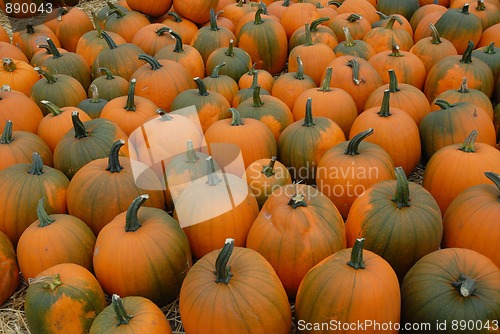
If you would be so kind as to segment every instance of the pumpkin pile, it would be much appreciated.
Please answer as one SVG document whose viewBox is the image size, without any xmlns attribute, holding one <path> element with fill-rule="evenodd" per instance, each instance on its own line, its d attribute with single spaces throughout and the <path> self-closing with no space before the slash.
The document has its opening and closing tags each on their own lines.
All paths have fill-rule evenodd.
<svg viewBox="0 0 500 334">
<path fill-rule="evenodd" d="M 9 299 L 23 279 L 29 285 L 24 306 L 28 326 L 33 333 L 172 333 L 172 329 L 160 308 L 177 300 L 185 333 L 307 333 L 358 332 L 360 322 L 372 333 L 437 332 L 445 328 L 464 333 L 499 332 L 500 313 L 500 79 L 500 2 L 496 0 L 348 0 L 340 1 L 306 0 L 253 1 L 241 0 L 122 0 L 102 4 L 90 14 L 64 0 L 41 24 L 28 24 L 10 36 L 0 27 L 0 213 L 0 305 Z M 407 179 L 420 166 L 425 166 L 421 184 Z M 6 10 L 11 1 L 0 1 L 0 6 L 9 16 L 22 17 Z"/>
</svg>

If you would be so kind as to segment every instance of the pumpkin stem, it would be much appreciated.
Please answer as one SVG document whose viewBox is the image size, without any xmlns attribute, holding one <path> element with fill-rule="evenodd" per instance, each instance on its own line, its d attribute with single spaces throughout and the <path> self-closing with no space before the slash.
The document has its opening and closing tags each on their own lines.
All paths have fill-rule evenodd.
<svg viewBox="0 0 500 334">
<path fill-rule="evenodd" d="M 177 33 L 171 29 L 168 29 L 169 34 L 175 38 L 176 42 L 174 47 L 173 52 L 181 53 L 184 51 L 182 37 Z"/>
<path fill-rule="evenodd" d="M 182 19 L 177 13 L 173 12 L 169 12 L 166 14 L 172 16 L 173 21 L 177 23 L 179 23 L 183 21 Z"/>
<path fill-rule="evenodd" d="M 44 105 L 47 110 L 51 112 L 54 117 L 59 115 L 64 112 L 56 105 L 52 102 L 46 100 L 43 100 L 40 102 Z"/>
<path fill-rule="evenodd" d="M 325 76 L 319 89 L 319 91 L 323 92 L 327 92 L 331 91 L 330 86 L 331 86 L 332 72 L 332 67 L 328 67 L 325 72 Z"/>
<path fill-rule="evenodd" d="M 105 75 L 107 80 L 111 80 L 115 79 L 115 78 L 113 74 L 108 68 L 104 67 L 99 67 L 98 70 L 100 72 L 104 72 Z"/>
<path fill-rule="evenodd" d="M 429 26 L 431 30 L 431 43 L 434 44 L 441 44 L 442 42 L 439 33 L 434 25 L 435 24 L 430 23 Z"/>
<path fill-rule="evenodd" d="M 194 80 L 197 86 L 198 90 L 198 95 L 201 96 L 207 96 L 209 95 L 209 91 L 208 93 L 205 83 L 199 77 L 195 77 Z"/>
<path fill-rule="evenodd" d="M 486 7 L 484 3 L 484 0 L 478 0 L 477 3 L 476 10 L 478 11 L 482 11 L 486 10 Z"/>
<path fill-rule="evenodd" d="M 110 150 L 109 156 L 108 159 L 108 165 L 106 169 L 108 171 L 112 173 L 119 172 L 124 168 L 120 165 L 119 156 L 119 151 L 121 147 L 125 144 L 124 140 L 120 139 L 113 144 Z"/>
<path fill-rule="evenodd" d="M 76 139 L 80 139 L 84 138 L 88 136 L 88 132 L 85 127 L 83 122 L 82 122 L 79 117 L 79 113 L 76 109 L 75 111 L 73 111 L 71 115 L 72 117 L 72 121 L 75 133 L 75 137 Z"/>
<path fill-rule="evenodd" d="M 37 215 L 39 222 L 38 228 L 39 227 L 43 227 L 47 226 L 51 224 L 55 221 L 55 219 L 49 216 L 46 211 L 44 207 L 44 201 L 42 196 L 39 201 L 37 207 Z"/>
<path fill-rule="evenodd" d="M 392 201 L 396 203 L 399 209 L 406 207 L 410 207 L 409 188 L 409 184 L 404 171 L 402 167 L 395 167 L 395 173 L 397 182 L 396 187 L 396 192 L 392 200 Z"/>
<path fill-rule="evenodd" d="M 3 59 L 2 57 L 2 62 L 4 70 L 8 72 L 12 72 L 16 70 L 17 67 L 16 66 L 14 62 L 11 58 L 4 57 Z"/>
<path fill-rule="evenodd" d="M 193 145 L 192 140 L 187 140 L 186 158 L 185 162 L 188 163 L 196 163 L 199 159 L 198 155 L 197 155 Z"/>
<path fill-rule="evenodd" d="M 376 11 L 376 14 L 379 16 L 379 20 L 384 20 L 389 19 L 389 16 L 379 11 Z"/>
<path fill-rule="evenodd" d="M 467 77 L 464 76 L 461 83 L 460 87 L 458 91 L 460 93 L 469 93 L 468 82 Z"/>
<path fill-rule="evenodd" d="M 352 138 L 349 142 L 347 147 L 344 153 L 347 155 L 356 156 L 354 155 L 359 155 L 359 146 L 362 141 L 366 138 L 374 133 L 374 129 L 373 128 L 369 128 L 369 129 L 359 133 Z"/>
<path fill-rule="evenodd" d="M 259 7 L 255 14 L 254 24 L 259 25 L 257 24 L 262 24 L 264 22 L 261 15 L 263 13 L 263 9 L 260 7 Z"/>
<path fill-rule="evenodd" d="M 403 56 L 400 52 L 400 48 L 398 44 L 393 44 L 392 47 L 392 51 L 390 55 L 392 57 L 403 57 Z"/>
<path fill-rule="evenodd" d="M 210 186 L 215 186 L 221 182 L 223 181 L 217 176 L 217 175 L 214 162 L 211 156 L 208 156 L 206 159 L 208 165 L 207 184 Z"/>
<path fill-rule="evenodd" d="M 305 33 L 304 38 L 305 36 L 305 41 L 303 45 L 306 46 L 310 46 L 314 45 L 312 38 L 310 27 L 309 23 L 305 23 Z"/>
<path fill-rule="evenodd" d="M 160 116 L 160 120 L 163 121 L 169 121 L 173 119 L 173 117 L 167 113 L 164 109 L 160 108 L 159 107 L 156 111 L 156 113 Z"/>
<path fill-rule="evenodd" d="M 365 265 L 363 257 L 363 247 L 365 240 L 365 238 L 357 238 L 355 242 L 351 251 L 351 256 L 350 260 L 346 263 L 351 267 L 356 270 L 365 268 Z"/>
<path fill-rule="evenodd" d="M 258 85 L 253 89 L 253 107 L 260 107 L 265 104 L 264 103 L 262 100 L 260 95 L 261 87 L 262 86 Z"/>
<path fill-rule="evenodd" d="M 399 91 L 400 91 L 398 84 L 397 77 L 395 72 L 393 69 L 389 69 L 388 71 L 389 77 L 389 90 L 391 93 L 395 93 Z"/>
<path fill-rule="evenodd" d="M 169 30 L 172 30 L 166 26 L 163 26 L 161 27 L 155 31 L 155 33 L 158 37 L 163 36 L 167 33 L 169 33 Z"/>
<path fill-rule="evenodd" d="M 27 24 L 26 27 L 26 32 L 29 34 L 34 34 L 35 32 L 35 30 L 33 24 Z"/>
<path fill-rule="evenodd" d="M 303 122 L 302 125 L 303 126 L 311 127 L 315 125 L 312 115 L 312 98 L 308 98 L 306 102 L 305 117 Z"/>
<path fill-rule="evenodd" d="M 220 283 L 229 284 L 230 280 L 233 275 L 230 271 L 230 267 L 228 264 L 231 255 L 234 248 L 234 239 L 230 238 L 225 240 L 224 248 L 222 248 L 217 257 L 215 264 L 215 272 L 216 278 L 215 282 Z"/>
<path fill-rule="evenodd" d="M 44 173 L 43 169 L 44 165 L 41 157 L 37 152 L 33 152 L 32 157 L 32 161 L 31 168 L 28 170 L 28 174 L 33 175 L 41 175 Z"/>
<path fill-rule="evenodd" d="M 309 28 L 311 32 L 314 32 L 318 31 L 318 28 L 321 23 L 331 20 L 330 19 L 329 17 L 322 17 L 312 21 Z"/>
<path fill-rule="evenodd" d="M 493 41 L 484 49 L 484 53 L 492 55 L 492 54 L 496 54 L 495 45 L 494 47 L 495 42 Z"/>
<path fill-rule="evenodd" d="M 401 19 L 397 16 L 396 15 L 392 15 L 389 20 L 386 26 L 384 27 L 387 29 L 393 29 L 393 26 L 396 21 L 402 25 L 403 23 Z"/>
<path fill-rule="evenodd" d="M 93 26 L 97 33 L 98 38 L 103 38 L 102 35 L 102 28 L 98 21 L 97 15 L 96 15 L 95 11 L 92 11 L 91 13 L 91 17 Z"/>
<path fill-rule="evenodd" d="M 135 91 L 136 79 L 134 78 L 133 77 L 130 81 L 128 89 L 126 104 L 125 103 L 124 109 L 128 111 L 136 111 L 135 102 Z"/>
<path fill-rule="evenodd" d="M 158 70 L 164 66 L 154 57 L 147 54 L 140 54 L 138 57 L 139 60 L 143 60 L 147 62 L 151 67 L 151 68 L 153 71 Z"/>
<path fill-rule="evenodd" d="M 226 56 L 233 57 L 234 55 L 234 40 L 232 39 L 230 39 L 228 48 L 227 49 L 225 53 Z"/>
<path fill-rule="evenodd" d="M 111 49 L 116 49 L 118 46 L 111 37 L 106 31 L 102 31 L 101 36 L 106 42 L 110 50 Z"/>
<path fill-rule="evenodd" d="M 362 18 L 363 17 L 359 14 L 358 14 L 352 13 L 354 14 L 350 14 L 346 19 L 351 23 L 353 23 L 357 21 L 357 20 L 361 20 Z"/>
<path fill-rule="evenodd" d="M 133 316 L 127 314 L 125 307 L 124 307 L 122 299 L 116 294 L 113 294 L 111 300 L 118 322 L 115 326 L 127 325 Z"/>
<path fill-rule="evenodd" d="M 229 108 L 228 111 L 232 113 L 232 117 L 231 126 L 239 126 L 244 124 L 240 114 L 238 110 L 234 108 Z"/>
<path fill-rule="evenodd" d="M 289 7 L 291 3 L 291 0 L 284 0 L 284 1 L 282 5 L 284 7 Z"/>
<path fill-rule="evenodd" d="M 50 289 L 53 293 L 58 286 L 62 285 L 59 274 L 56 274 L 52 276 L 45 276 L 33 278 L 29 278 L 28 281 L 28 285 L 39 283 L 44 283 L 43 288 L 46 289 Z"/>
<path fill-rule="evenodd" d="M 467 276 L 463 273 L 459 273 L 461 274 L 456 282 L 452 282 L 451 285 L 456 288 L 462 297 L 468 297 L 473 296 L 477 288 L 475 280 Z"/>
<path fill-rule="evenodd" d="M 391 116 L 389 103 L 390 97 L 390 91 L 389 89 L 385 89 L 384 92 L 383 98 L 380 111 L 377 114 L 382 117 L 387 117 Z"/>
<path fill-rule="evenodd" d="M 62 56 L 57 47 L 54 43 L 51 38 L 47 38 L 46 40 L 51 54 L 53 55 L 53 59 L 56 59 L 61 57 Z"/>
<path fill-rule="evenodd" d="M 444 100 L 440 99 L 438 99 L 433 103 L 435 104 L 441 108 L 441 110 L 447 109 L 452 107 L 452 105 L 448 102 Z"/>
<path fill-rule="evenodd" d="M 352 79 L 355 85 L 358 85 L 363 81 L 359 79 L 359 63 L 357 59 L 353 58 L 354 59 L 349 60 L 347 65 L 352 68 Z"/>
<path fill-rule="evenodd" d="M 96 85 L 95 84 L 91 84 L 90 86 L 91 94 L 91 98 L 90 102 L 95 103 L 100 103 L 101 101 L 101 99 L 99 97 L 98 89 Z"/>
<path fill-rule="evenodd" d="M 345 40 L 344 45 L 347 47 L 352 47 L 356 44 L 351 35 L 348 27 L 346 26 L 342 28 L 345 36 Z"/>
<path fill-rule="evenodd" d="M 255 70 L 255 62 L 254 64 L 248 74 L 253 76 L 252 81 L 251 88 L 253 89 L 257 86 L 259 85 L 258 80 L 258 72 L 259 71 Z M 251 74 L 250 72 L 251 70 L 252 72 Z"/>
<path fill-rule="evenodd" d="M 308 205 L 306 201 L 305 202 L 305 197 L 303 194 L 299 194 L 297 193 L 292 196 L 287 204 L 288 205 L 295 209 L 299 207 L 307 207 Z"/>
<path fill-rule="evenodd" d="M 486 172 L 484 173 L 487 178 L 493 182 L 498 189 L 499 191 L 500 189 L 500 174 L 497 174 L 493 172 Z"/>
<path fill-rule="evenodd" d="M 465 15 L 469 15 L 469 4 L 467 3 L 465 3 L 462 8 L 461 13 Z"/>
<path fill-rule="evenodd" d="M 108 11 L 106 16 L 108 17 L 114 14 L 116 14 L 119 19 L 127 15 L 121 10 L 117 7 Z"/>
<path fill-rule="evenodd" d="M 212 31 L 216 31 L 220 30 L 217 24 L 217 16 L 214 9 L 212 7 L 210 10 L 210 28 Z"/>
<path fill-rule="evenodd" d="M 303 63 L 300 57 L 300 55 L 299 55 L 295 58 L 297 58 L 297 70 L 294 75 L 294 78 L 298 80 L 304 80 L 304 72 Z"/>
<path fill-rule="evenodd" d="M 41 75 L 47 80 L 48 84 L 52 84 L 56 82 L 57 80 L 57 78 L 52 74 L 44 70 L 39 67 L 34 67 L 34 69 L 37 73 Z"/>
<path fill-rule="evenodd" d="M 149 194 L 144 194 L 139 196 L 131 203 L 131 204 L 128 208 L 126 213 L 126 217 L 125 232 L 134 232 L 136 231 L 142 226 L 139 221 L 138 216 L 138 211 L 139 209 L 145 201 L 149 198 Z"/>
<path fill-rule="evenodd" d="M 473 41 L 469 41 L 466 49 L 464 52 L 460 61 L 462 63 L 468 64 L 472 63 L 472 52 L 474 48 L 474 43 Z"/>
<path fill-rule="evenodd" d="M 49 46 L 46 44 L 39 44 L 38 47 L 40 49 L 45 49 L 46 53 L 47 54 L 51 54 L 51 52 Z"/>
<path fill-rule="evenodd" d="M 270 161 L 268 165 L 264 165 L 262 170 L 261 173 L 265 175 L 268 178 L 273 177 L 271 176 L 275 175 L 274 168 L 277 158 L 278 157 L 274 156 L 270 159 Z"/>
<path fill-rule="evenodd" d="M 221 68 L 226 65 L 226 62 L 221 62 L 221 63 L 216 65 L 212 71 L 211 75 L 209 76 L 212 78 L 217 78 L 219 77 L 219 73 Z"/>
<path fill-rule="evenodd" d="M 478 134 L 478 131 L 474 129 L 467 137 L 465 140 L 458 149 L 466 153 L 472 153 L 476 152 L 475 147 L 475 142 L 477 138 Z"/>
<path fill-rule="evenodd" d="M 2 134 L 0 138 L 0 144 L 10 144 L 14 139 L 12 138 L 13 124 L 11 120 L 7 120 L 3 130 Z"/>
</svg>

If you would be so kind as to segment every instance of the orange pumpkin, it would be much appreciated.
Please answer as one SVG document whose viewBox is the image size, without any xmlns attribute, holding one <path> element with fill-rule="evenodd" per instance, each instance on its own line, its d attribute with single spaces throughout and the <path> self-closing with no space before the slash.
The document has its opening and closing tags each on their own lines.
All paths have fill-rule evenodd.
<svg viewBox="0 0 500 334">
<path fill-rule="evenodd" d="M 57 17 L 52 18 L 44 23 L 48 27 L 55 33 L 62 48 L 70 52 L 75 52 L 80 38 L 85 34 L 93 29 L 93 24 L 87 13 L 80 8 L 76 7 L 68 7 L 64 6 L 57 9 Z"/>
<path fill-rule="evenodd" d="M 238 93 L 239 89 L 238 83 L 229 75 L 225 75 L 220 73 L 221 68 L 225 67 L 227 63 L 223 61 L 214 67 L 211 74 L 202 79 L 203 82 L 208 90 L 213 91 L 219 93 L 225 97 L 230 104 L 232 103 L 234 96 Z"/>
<path fill-rule="evenodd" d="M 339 43 L 334 49 L 336 56 L 339 57 L 345 55 L 355 56 L 367 60 L 373 56 L 376 53 L 374 48 L 368 43 L 363 40 L 354 40 L 350 33 L 349 29 L 346 25 L 343 29 L 345 40 Z"/>
<path fill-rule="evenodd" d="M 11 91 L 8 85 L 1 88 L 0 91 L 0 129 L 3 131 L 4 126 L 8 120 L 13 121 L 13 130 L 21 130 L 36 133 L 40 122 L 42 120 L 43 116 L 42 112 L 37 104 L 31 99 L 22 93 L 15 91 Z M 19 106 L 23 106 L 23 108 L 19 108 Z"/>
<path fill-rule="evenodd" d="M 175 44 L 175 40 L 172 39 L 169 33 L 170 27 L 162 23 L 151 23 L 139 29 L 135 34 L 132 39 L 131 43 L 136 45 L 140 48 L 147 54 L 151 56 L 154 56 L 156 52 L 167 45 L 171 45 Z"/>
<path fill-rule="evenodd" d="M 2 66 L 0 69 L 0 81 L 2 84 L 6 84 L 10 86 L 12 90 L 23 92 L 26 96 L 30 96 L 31 89 L 34 84 L 40 79 L 37 72 L 33 68 L 30 64 L 21 60 L 16 60 L 6 57 L 2 57 Z"/>
<path fill-rule="evenodd" d="M 0 232 L 0 270 L 3 274 L 3 278 L 0 284 L 0 304 L 3 304 L 7 299 L 11 297 L 17 289 L 20 281 L 19 268 L 17 261 L 15 250 L 10 240 L 4 233 Z"/>
<path fill-rule="evenodd" d="M 377 53 L 384 51 L 391 50 L 394 44 L 399 45 L 402 51 L 409 51 L 413 45 L 413 38 L 411 34 L 406 30 L 394 27 L 394 23 L 398 20 L 401 25 L 402 23 L 401 19 L 397 16 L 393 15 L 390 18 L 386 26 L 382 27 L 376 27 L 367 32 L 363 39 L 365 41 L 372 45 L 376 52 Z"/>
<path fill-rule="evenodd" d="M 173 10 L 181 16 L 186 18 L 198 24 L 202 24 L 210 20 L 210 11 L 215 10 L 218 4 L 218 0 L 191 0 L 189 1 L 174 1 L 173 6 Z"/>
</svg>

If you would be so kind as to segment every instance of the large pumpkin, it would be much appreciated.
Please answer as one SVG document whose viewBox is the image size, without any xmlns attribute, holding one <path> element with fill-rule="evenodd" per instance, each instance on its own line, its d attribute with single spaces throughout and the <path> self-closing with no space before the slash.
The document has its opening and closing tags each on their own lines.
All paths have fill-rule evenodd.
<svg viewBox="0 0 500 334">
<path fill-rule="evenodd" d="M 179 306 L 180 315 L 186 332 L 194 334 L 251 334 L 255 333 L 276 334 L 289 334 L 291 325 L 291 313 L 286 293 L 278 277 L 269 263 L 257 252 L 248 248 L 234 247 L 235 239 L 226 239 L 223 248 L 212 251 L 196 262 L 188 273 L 180 291 Z M 214 306 L 207 309 L 206 305 Z"/>
<path fill-rule="evenodd" d="M 35 133 L 37 132 L 38 126 L 43 117 L 43 114 L 39 106 L 31 99 L 22 93 L 16 91 L 12 91 L 10 89 L 0 89 L 0 127 L 2 132 L 7 121 L 12 121 L 13 125 L 13 130 L 20 130 Z M 22 104 L 23 108 L 19 108 Z"/>
</svg>

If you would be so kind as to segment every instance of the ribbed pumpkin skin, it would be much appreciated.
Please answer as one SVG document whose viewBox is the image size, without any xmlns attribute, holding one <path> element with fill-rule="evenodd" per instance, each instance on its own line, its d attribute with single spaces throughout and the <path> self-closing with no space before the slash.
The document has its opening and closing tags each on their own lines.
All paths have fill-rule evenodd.
<svg viewBox="0 0 500 334">
<path fill-rule="evenodd" d="M 68 8 L 64 8 L 60 7 L 58 11 L 58 16 L 53 18 L 50 20 L 45 22 L 44 24 L 54 31 L 60 43 L 62 48 L 70 52 L 76 52 L 77 44 L 81 36 L 90 31 L 93 30 L 93 25 L 91 20 L 87 14 L 81 9 L 76 7 Z"/>
<path fill-rule="evenodd" d="M 324 195 L 312 186 L 291 184 L 276 189 L 269 197 L 252 225 L 248 235 L 246 247 L 255 250 L 265 257 L 274 268 L 284 287 L 289 298 L 293 300 L 296 295 L 299 285 L 306 273 L 315 265 L 328 256 L 346 247 L 344 221 L 333 203 Z M 293 207 L 291 202 L 297 195 L 302 195 L 306 206 Z"/>
<path fill-rule="evenodd" d="M 176 0 L 178 1 L 174 1 L 173 6 L 174 11 L 179 14 L 179 15 L 199 24 L 202 24 L 210 20 L 210 9 L 216 9 L 220 0 L 198 0 L 180 1 Z"/>
<path fill-rule="evenodd" d="M 496 241 L 499 231 L 498 217 L 500 217 L 500 204 L 498 200 L 500 197 L 500 189 L 496 186 L 488 184 L 480 184 L 466 189 L 459 194 L 450 204 L 444 215 L 443 220 L 444 231 L 442 245 L 445 248 L 465 248 L 474 250 L 488 257 L 500 268 L 500 254 L 497 250 L 497 243 Z"/>
<path fill-rule="evenodd" d="M 84 58 L 89 66 L 91 67 L 95 59 L 99 53 L 103 50 L 109 49 L 108 45 L 104 39 L 97 30 L 91 30 L 83 35 L 77 44 L 75 52 Z M 118 45 L 126 43 L 125 39 L 119 35 L 110 31 L 105 32 L 112 38 L 114 42 Z"/>
<path fill-rule="evenodd" d="M 259 253 L 247 248 L 235 247 L 229 259 L 228 265 L 233 275 L 228 284 L 215 282 L 215 263 L 220 250 L 214 250 L 195 263 L 188 273 L 181 289 L 179 303 L 181 316 L 186 332 L 194 334 L 251 334 L 255 333 L 276 334 L 286 334 L 290 333 L 291 320 L 288 299 L 282 285 L 270 264 Z M 213 305 L 213 308 L 207 309 L 205 305 Z"/>
<path fill-rule="evenodd" d="M 331 321 L 335 323 L 350 324 L 359 322 L 363 323 L 368 320 L 380 323 L 399 323 L 400 317 L 400 294 L 398 280 L 393 270 L 385 260 L 371 251 L 363 250 L 364 269 L 355 269 L 347 264 L 351 257 L 351 248 L 340 251 L 326 258 L 310 270 L 301 283 L 297 295 L 295 306 L 296 317 L 306 323 L 327 323 Z M 302 330 L 303 333 L 325 334 L 333 332 L 324 328 L 320 330 Z M 367 327 L 363 332 L 373 334 L 381 332 Z M 383 333 L 397 333 L 397 330 L 387 331 Z M 370 293 L 370 298 L 366 298 L 366 293 Z"/>
<path fill-rule="evenodd" d="M 57 265 L 43 271 L 37 276 L 39 280 L 30 284 L 27 290 L 24 307 L 29 328 L 39 333 L 61 334 L 66 333 L 88 333 L 92 323 L 97 315 L 106 307 L 106 300 L 103 291 L 95 277 L 86 269 L 76 264 L 67 263 Z M 59 275 L 59 285 L 56 286 L 54 275 Z M 55 286 L 54 291 L 51 290 L 51 283 Z"/>
<path fill-rule="evenodd" d="M 3 277 L 0 284 L 0 305 L 2 304 L 17 290 L 20 279 L 19 274 L 19 268 L 17 262 L 15 250 L 9 238 L 4 233 L 0 232 L 0 271 Z"/>
<path fill-rule="evenodd" d="M 283 27 L 277 20 L 261 18 L 258 10 L 256 13 L 256 19 L 243 25 L 237 37 L 238 47 L 246 51 L 250 56 L 253 62 L 257 63 L 256 68 L 266 70 L 273 75 L 280 73 L 285 66 L 288 54 L 288 42 L 286 33 Z"/>
<path fill-rule="evenodd" d="M 365 248 L 378 254 L 391 264 L 400 281 L 417 260 L 429 253 L 439 249 L 443 232 L 441 211 L 438 205 L 429 192 L 419 185 L 409 182 L 409 200 L 410 206 L 399 208 L 397 203 L 393 200 L 397 191 L 397 180 L 386 180 L 378 183 L 369 188 L 354 201 L 346 221 L 346 233 L 348 247 L 352 247 L 357 238 L 366 238 Z"/>
<path fill-rule="evenodd" d="M 138 296 L 121 297 L 121 300 L 127 315 L 131 317 L 127 324 L 122 324 L 117 327 L 117 315 L 113 305 L 108 305 L 94 320 L 90 329 L 89 334 L 100 334 L 116 332 L 118 331 L 122 334 L 145 333 L 156 333 L 171 334 L 172 332 L 169 322 L 161 310 L 152 302 L 146 298 Z"/>
<path fill-rule="evenodd" d="M 436 325 L 446 322 L 449 326 L 455 321 L 469 323 L 481 323 L 482 330 L 466 330 L 462 333 L 493 333 L 497 330 L 489 331 L 484 327 L 489 321 L 490 328 L 495 328 L 495 322 L 500 316 L 500 295 L 499 290 L 500 272 L 493 262 L 486 257 L 472 250 L 457 248 L 449 248 L 436 251 L 426 256 L 416 263 L 414 267 L 410 270 L 402 283 L 401 289 L 402 303 L 402 323 L 429 323 L 433 332 L 440 332 Z M 475 280 L 477 289 L 472 296 L 463 297 L 457 289 L 451 284 L 458 281 L 461 273 Z M 408 333 L 422 333 L 416 330 Z"/>
</svg>

